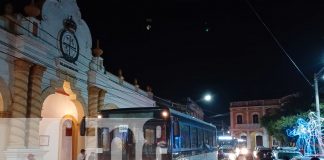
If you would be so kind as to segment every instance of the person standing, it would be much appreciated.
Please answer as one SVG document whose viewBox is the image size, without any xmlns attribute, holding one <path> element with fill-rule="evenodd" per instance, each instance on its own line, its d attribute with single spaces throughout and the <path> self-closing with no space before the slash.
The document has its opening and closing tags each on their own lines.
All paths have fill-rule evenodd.
<svg viewBox="0 0 324 160">
<path fill-rule="evenodd" d="M 86 158 L 85 149 L 81 149 L 81 150 L 77 158 L 77 160 L 85 160 Z"/>
</svg>

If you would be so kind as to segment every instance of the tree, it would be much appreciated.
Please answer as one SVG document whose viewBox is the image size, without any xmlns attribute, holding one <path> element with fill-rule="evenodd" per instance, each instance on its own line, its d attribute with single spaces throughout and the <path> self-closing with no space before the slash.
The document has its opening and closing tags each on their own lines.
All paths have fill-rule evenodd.
<svg viewBox="0 0 324 160">
<path fill-rule="evenodd" d="M 311 102 L 301 95 L 302 94 L 296 93 L 298 94 L 293 94 L 285 97 L 281 99 L 282 103 L 281 107 L 277 109 L 273 109 L 264 116 L 261 119 L 261 126 L 262 126 L 267 129 L 268 133 L 283 143 L 287 143 L 290 138 L 286 135 L 286 131 L 287 129 L 292 127 L 295 125 L 298 118 L 307 118 L 307 116 L 309 112 L 310 107 L 309 107 Z"/>
</svg>

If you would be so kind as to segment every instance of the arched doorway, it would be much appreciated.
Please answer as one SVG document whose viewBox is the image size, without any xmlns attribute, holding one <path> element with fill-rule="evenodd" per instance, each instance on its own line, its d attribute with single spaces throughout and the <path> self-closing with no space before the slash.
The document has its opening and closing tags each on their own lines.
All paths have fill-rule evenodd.
<svg viewBox="0 0 324 160">
<path fill-rule="evenodd" d="M 261 135 L 256 135 L 256 146 L 263 146 L 263 136 Z"/>
<path fill-rule="evenodd" d="M 70 90 L 66 90 L 65 88 L 70 87 L 68 82 L 64 82 L 64 84 L 62 88 L 56 90 L 54 94 L 51 94 L 46 97 L 43 103 L 41 115 L 42 119 L 40 123 L 39 131 L 41 143 L 41 148 L 49 151 L 44 155 L 44 159 L 52 159 L 69 160 L 76 159 L 79 150 L 83 147 L 84 141 L 81 137 L 79 133 L 79 124 L 84 114 L 83 108 L 81 104 L 77 99 L 77 96 Z"/>
</svg>

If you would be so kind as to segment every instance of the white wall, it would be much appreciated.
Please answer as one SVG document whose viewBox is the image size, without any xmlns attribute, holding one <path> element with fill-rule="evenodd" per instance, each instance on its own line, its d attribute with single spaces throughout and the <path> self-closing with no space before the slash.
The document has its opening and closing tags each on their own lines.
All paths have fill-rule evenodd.
<svg viewBox="0 0 324 160">
<path fill-rule="evenodd" d="M 41 146 L 41 149 L 43 149 L 48 152 L 44 155 L 44 159 L 49 159 L 47 160 L 54 159 L 59 159 L 59 151 L 60 133 L 60 129 L 61 119 L 57 118 L 43 118 L 40 123 L 40 130 L 39 132 L 40 136 L 43 135 L 49 136 L 49 145 L 47 146 Z"/>
</svg>

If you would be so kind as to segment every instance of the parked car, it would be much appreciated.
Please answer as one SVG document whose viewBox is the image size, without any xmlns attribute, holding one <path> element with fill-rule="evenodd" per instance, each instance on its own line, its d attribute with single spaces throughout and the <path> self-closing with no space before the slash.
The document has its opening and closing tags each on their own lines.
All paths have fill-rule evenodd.
<svg viewBox="0 0 324 160">
<path fill-rule="evenodd" d="M 253 152 L 253 160 L 272 160 L 272 149 L 263 147 L 257 147 Z"/>
<path fill-rule="evenodd" d="M 301 160 L 303 156 L 299 151 L 291 149 L 277 149 L 272 151 L 272 158 L 276 160 L 280 159 L 287 160 Z"/>
</svg>

